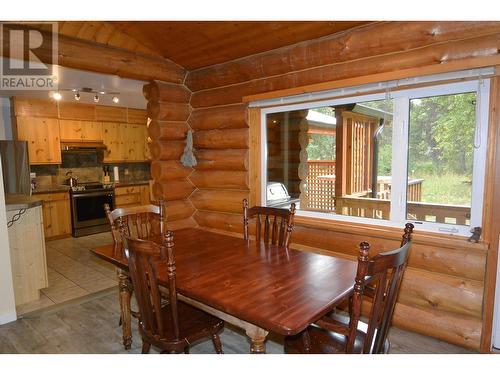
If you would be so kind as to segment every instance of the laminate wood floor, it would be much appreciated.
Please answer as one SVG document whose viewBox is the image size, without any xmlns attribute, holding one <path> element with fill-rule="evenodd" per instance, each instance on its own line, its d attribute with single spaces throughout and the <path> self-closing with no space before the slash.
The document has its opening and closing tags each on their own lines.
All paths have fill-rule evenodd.
<svg viewBox="0 0 500 375">
<path fill-rule="evenodd" d="M 45 353 L 60 354 L 65 353 L 80 354 L 90 353 L 101 354 L 125 353 L 133 354 L 140 353 L 141 341 L 137 329 L 137 323 L 133 320 L 133 340 L 132 349 L 128 351 L 123 348 L 121 327 L 118 326 L 119 316 L 118 291 L 117 288 L 103 291 L 31 313 L 25 314 L 24 317 L 15 322 L 0 326 L 0 353 Z M 402 353 L 408 354 L 417 353 L 472 353 L 466 349 L 431 338 L 414 333 L 401 330 L 393 327 L 389 335 L 391 342 L 391 354 Z M 243 331 L 227 324 L 221 336 L 223 347 L 226 354 L 236 353 L 243 354 L 248 353 L 249 343 Z M 270 335 L 267 345 L 267 353 L 283 353 L 282 337 Z M 211 341 L 203 341 L 191 347 L 191 354 L 214 353 Z M 153 348 L 150 353 L 156 353 Z"/>
</svg>

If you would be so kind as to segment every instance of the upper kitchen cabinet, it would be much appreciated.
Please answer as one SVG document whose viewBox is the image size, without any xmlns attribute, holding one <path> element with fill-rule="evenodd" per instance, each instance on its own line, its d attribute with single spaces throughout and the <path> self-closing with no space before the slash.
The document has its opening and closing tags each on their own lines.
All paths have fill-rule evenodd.
<svg viewBox="0 0 500 375">
<path fill-rule="evenodd" d="M 117 123 L 105 122 L 102 127 L 103 135 L 103 141 L 107 148 L 104 158 L 104 162 L 137 162 L 149 160 L 149 147 L 147 147 L 147 129 L 146 125 L 131 124 L 123 123 Z"/>
<path fill-rule="evenodd" d="M 122 153 L 121 141 L 120 132 L 120 124 L 118 123 L 105 122 L 102 127 L 103 141 L 107 148 L 104 154 L 104 162 L 114 162 L 123 160 Z"/>
<path fill-rule="evenodd" d="M 17 139 L 29 141 L 30 164 L 61 164 L 60 141 L 71 142 L 103 142 L 107 148 L 103 161 L 116 163 L 125 162 L 142 162 L 150 160 L 149 153 L 146 110 L 86 104 L 29 99 L 13 98 L 14 111 L 17 122 Z"/>
<path fill-rule="evenodd" d="M 62 141 L 74 141 L 78 142 L 85 141 L 103 141 L 102 123 L 93 121 L 69 120 L 60 120 L 60 137 Z"/>
<path fill-rule="evenodd" d="M 27 141 L 30 164 L 61 164 L 61 159 L 59 125 L 59 120 L 52 118 L 24 117 L 16 117 L 17 129 L 17 139 Z"/>
<path fill-rule="evenodd" d="M 13 130 L 15 137 L 19 140 L 23 140 L 28 142 L 28 151 L 31 164 L 61 164 L 59 123 L 57 105 L 55 102 L 33 99 L 28 99 L 14 98 L 12 104 L 15 116 Z"/>
</svg>

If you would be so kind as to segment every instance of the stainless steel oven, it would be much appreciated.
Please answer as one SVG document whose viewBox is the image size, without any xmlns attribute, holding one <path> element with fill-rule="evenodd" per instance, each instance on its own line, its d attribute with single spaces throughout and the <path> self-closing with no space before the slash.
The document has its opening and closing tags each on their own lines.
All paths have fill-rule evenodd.
<svg viewBox="0 0 500 375">
<path fill-rule="evenodd" d="M 78 185 L 70 190 L 72 225 L 72 236 L 77 237 L 103 232 L 110 230 L 110 226 L 103 207 L 106 202 L 113 211 L 115 205 L 114 190 L 112 186 L 99 184 L 90 184 L 88 185 Z"/>
</svg>

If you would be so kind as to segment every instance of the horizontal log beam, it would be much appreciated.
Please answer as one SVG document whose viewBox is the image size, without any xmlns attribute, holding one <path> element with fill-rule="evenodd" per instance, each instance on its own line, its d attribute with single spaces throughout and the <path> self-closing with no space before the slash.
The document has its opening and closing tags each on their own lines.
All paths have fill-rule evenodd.
<svg viewBox="0 0 500 375">
<path fill-rule="evenodd" d="M 182 179 L 188 177 L 191 172 L 192 172 L 192 168 L 188 168 L 183 166 L 178 160 L 173 160 L 161 161 L 157 160 L 152 162 L 150 167 L 151 173 L 152 178 L 156 181 L 162 183 L 166 183 L 171 180 Z"/>
<path fill-rule="evenodd" d="M 166 218 L 167 222 L 170 221 L 184 219 L 191 217 L 195 211 L 194 207 L 188 199 L 179 200 L 167 201 L 165 207 Z"/>
<path fill-rule="evenodd" d="M 229 62 L 189 72 L 186 82 L 187 86 L 193 91 L 197 91 L 269 77 L 319 66 L 356 60 L 378 55 L 385 55 L 420 48 L 434 44 L 500 32 L 500 22 L 444 22 L 434 21 L 432 22 L 385 22 L 377 23 L 358 28 L 354 30 L 304 42 Z"/>
<path fill-rule="evenodd" d="M 210 229 L 216 229 L 224 231 L 243 234 L 243 218 L 242 214 L 223 213 L 219 212 L 207 211 L 198 210 L 193 216 L 197 222 L 200 227 L 204 227 Z"/>
<path fill-rule="evenodd" d="M 192 194 L 190 198 L 191 201 L 197 209 L 201 210 L 234 213 L 242 213 L 243 199 L 248 199 L 249 191 L 237 190 L 209 190 L 199 189 Z"/>
<path fill-rule="evenodd" d="M 249 189 L 249 179 L 248 172 L 244 171 L 224 171 L 196 170 L 190 175 L 189 180 L 198 188 L 202 189 L 206 188 L 213 189 L 242 189 L 246 190 Z"/>
<path fill-rule="evenodd" d="M 475 350 L 479 350 L 479 343 L 481 332 L 481 320 L 475 318 L 457 314 L 413 306 L 408 306 L 399 302 L 396 306 L 393 318 L 393 323 L 398 327 L 436 338 L 457 345 Z"/>
<path fill-rule="evenodd" d="M 192 111 L 189 121 L 191 127 L 196 130 L 230 129 L 239 128 L 244 128 L 248 127 L 248 121 L 247 104 L 239 105 L 235 105 L 211 108 Z"/>
<path fill-rule="evenodd" d="M 208 149 L 244 149 L 249 147 L 249 134 L 248 129 L 227 129 L 223 130 L 215 129 L 217 130 L 196 131 L 193 137 L 194 147 L 199 149 L 203 148 Z"/>
<path fill-rule="evenodd" d="M 438 66 L 443 67 L 450 66 L 450 70 L 457 70 L 457 63 L 464 60 L 464 69 L 468 69 L 470 60 L 481 60 L 485 66 L 500 64 L 500 33 L 481 37 L 439 44 L 415 50 L 401 52 L 388 56 L 375 56 L 364 59 L 328 65 L 252 81 L 193 93 L 190 104 L 194 108 L 198 108 L 241 103 L 243 97 L 268 92 L 282 90 L 333 81 L 342 80 L 408 69 L 424 68 L 432 66 Z"/>
<path fill-rule="evenodd" d="M 186 138 L 186 134 L 188 130 L 188 124 L 184 121 L 160 121 L 154 120 L 150 122 L 148 129 L 148 134 L 152 140 L 183 140 Z"/>
<path fill-rule="evenodd" d="M 414 306 L 418 306 L 435 310 L 445 311 L 470 316 L 481 319 L 483 294 L 483 282 L 471 280 L 410 268 L 408 268 L 405 273 L 399 297 L 399 301 L 407 305 Z"/>
<path fill-rule="evenodd" d="M 167 201 L 172 201 L 177 200 L 184 199 L 190 196 L 195 189 L 192 183 L 185 179 L 181 179 L 177 180 L 172 180 L 167 183 L 154 182 L 153 187 L 153 192 L 155 197 L 164 199 Z"/>
<path fill-rule="evenodd" d="M 189 117 L 191 110 L 189 104 L 183 103 L 156 102 L 149 101 L 147 104 L 147 111 L 148 117 L 153 120 L 166 121 L 186 121 Z"/>
<path fill-rule="evenodd" d="M 414 240 L 409 259 L 409 266 L 411 267 L 477 281 L 482 281 L 484 277 L 484 270 L 486 259 L 486 253 L 481 250 L 474 249 L 469 242 L 461 240 L 462 245 L 452 248 L 441 246 L 436 239 L 434 245 L 419 243 L 419 233 L 413 235 Z M 400 236 L 396 235 L 394 239 L 384 233 L 364 227 L 359 227 L 359 232 L 349 231 L 342 231 L 342 226 L 336 223 L 334 227 L 318 228 L 304 227 L 297 217 L 294 232 L 294 238 L 292 242 L 296 245 L 303 245 L 318 249 L 326 250 L 325 253 L 332 252 L 345 254 L 351 256 L 357 256 L 360 242 L 368 241 L 374 251 L 381 252 L 391 250 L 398 247 L 400 242 Z M 315 220 L 317 227 L 321 224 L 318 220 Z M 402 236 L 403 229 L 399 232 Z M 396 232 L 392 230 L 392 236 Z"/>
<path fill-rule="evenodd" d="M 185 141 L 154 141 L 149 144 L 150 150 L 151 155 L 153 160 L 180 160 L 182 154 L 185 147 Z"/>
<path fill-rule="evenodd" d="M 191 92 L 186 86 L 178 84 L 174 84 L 165 82 L 153 81 L 143 86 L 143 94 L 148 101 L 155 102 L 162 102 L 185 103 L 189 103 L 191 95 Z"/>
<path fill-rule="evenodd" d="M 143 80 L 159 80 L 176 83 L 183 83 L 187 71 L 179 65 L 165 58 L 153 57 L 130 51 L 69 37 L 62 35 L 58 35 L 58 49 L 57 64 L 66 67 L 108 74 L 114 74 L 122 77 Z M 37 55 L 42 62 L 49 63 L 52 61 L 52 50 L 44 47 L 46 45 L 52 45 L 52 34 L 45 31 L 40 31 L 47 43 L 37 50 Z M 10 47 L 8 45 L 9 38 L 5 38 L 5 33 L 8 32 L 9 27 L 6 23 L 3 28 L 4 32 L 4 36 L 3 40 L 7 43 L 3 49 L 5 57 Z"/>
<path fill-rule="evenodd" d="M 197 159 L 197 164 L 194 169 L 201 170 L 235 170 L 248 171 L 249 153 L 248 149 L 224 149 L 220 150 L 200 149 L 195 151 L 195 155 Z"/>
</svg>

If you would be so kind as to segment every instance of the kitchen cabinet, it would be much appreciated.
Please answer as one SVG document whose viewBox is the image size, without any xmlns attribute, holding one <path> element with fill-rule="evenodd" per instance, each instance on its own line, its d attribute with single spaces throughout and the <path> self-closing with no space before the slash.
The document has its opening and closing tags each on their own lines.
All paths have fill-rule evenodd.
<svg viewBox="0 0 500 375">
<path fill-rule="evenodd" d="M 26 117 L 16 117 L 17 139 L 27 141 L 30 164 L 61 164 L 60 139 L 59 120 L 52 118 Z"/>
<path fill-rule="evenodd" d="M 128 124 L 129 144 L 129 149 L 130 151 L 129 156 L 129 160 L 140 161 L 149 160 L 149 147 L 147 141 L 148 136 L 147 131 L 147 127 L 144 125 L 132 124 Z"/>
<path fill-rule="evenodd" d="M 60 139 L 64 141 L 103 141 L 102 128 L 102 123 L 98 122 L 91 121 L 73 120 L 59 120 L 60 126 Z"/>
<path fill-rule="evenodd" d="M 39 198 L 43 200 L 43 220 L 45 239 L 59 238 L 71 235 L 71 219 L 70 208 L 69 193 L 65 192 L 57 192 L 59 193 L 39 194 L 35 195 Z"/>
<path fill-rule="evenodd" d="M 120 141 L 120 124 L 118 123 L 104 122 L 102 129 L 103 141 L 107 148 L 104 155 L 104 162 L 113 162 L 122 160 Z"/>
<path fill-rule="evenodd" d="M 61 164 L 61 155 L 60 146 L 61 140 L 68 142 L 103 142 L 108 149 L 104 156 L 104 162 L 109 163 L 136 162 L 142 162 L 150 160 L 147 127 L 147 114 L 144 110 L 66 102 L 59 102 L 30 99 L 13 98 L 13 104 L 17 127 L 15 127 L 16 139 L 28 141 L 29 149 L 30 164 Z"/>
<path fill-rule="evenodd" d="M 108 123 L 103 123 L 102 129 L 103 133 L 103 141 L 107 148 L 104 158 L 104 162 L 136 162 L 149 160 L 149 148 L 147 145 L 147 129 L 146 125 L 131 124 L 106 122 Z"/>
<path fill-rule="evenodd" d="M 135 185 L 131 186 L 120 186 L 115 188 L 115 204 L 116 208 L 128 207 L 133 206 L 150 204 L 149 195 L 149 185 Z"/>
<path fill-rule="evenodd" d="M 13 287 L 14 285 L 15 304 L 20 305 L 40 299 L 40 289 L 49 287 L 47 271 L 46 252 L 42 222 L 42 207 L 39 205 L 32 207 L 28 207 L 24 213 L 8 229 L 9 244 Z M 11 220 L 20 212 L 16 209 L 11 210 L 7 209 L 7 220 Z"/>
</svg>

